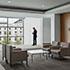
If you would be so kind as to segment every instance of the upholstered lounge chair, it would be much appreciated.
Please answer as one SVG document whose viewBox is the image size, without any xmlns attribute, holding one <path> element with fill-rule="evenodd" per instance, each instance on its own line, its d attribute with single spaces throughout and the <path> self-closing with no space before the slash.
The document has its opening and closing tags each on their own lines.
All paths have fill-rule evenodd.
<svg viewBox="0 0 70 70">
<path fill-rule="evenodd" d="M 6 46 L 6 62 L 11 65 L 13 65 L 17 63 L 17 62 L 21 62 L 22 63 L 24 61 L 26 61 L 26 65 L 28 65 L 28 55 L 26 50 L 22 51 L 22 50 L 18 48 L 19 49 L 15 48 L 11 47 L 13 46 Z"/>
<path fill-rule="evenodd" d="M 56 44 L 56 46 L 52 46 L 50 50 L 51 52 L 52 58 L 54 54 L 59 54 L 57 55 L 61 58 L 67 57 L 65 56 L 70 56 L 70 46 L 69 48 L 70 44 L 69 43 L 61 42 L 60 41 L 60 46 L 59 48 Z"/>
</svg>

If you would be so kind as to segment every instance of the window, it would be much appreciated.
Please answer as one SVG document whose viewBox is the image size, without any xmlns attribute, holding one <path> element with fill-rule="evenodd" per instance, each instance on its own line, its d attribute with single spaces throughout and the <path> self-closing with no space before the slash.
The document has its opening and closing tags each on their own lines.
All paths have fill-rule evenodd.
<svg viewBox="0 0 70 70">
<path fill-rule="evenodd" d="M 1 32 L 0 30 L 0 34 L 1 36 Z"/>
<path fill-rule="evenodd" d="M 15 31 L 17 29 L 15 26 Z"/>
<path fill-rule="evenodd" d="M 21 27 L 20 30 L 22 29 Z"/>
<path fill-rule="evenodd" d="M 11 28 L 8 29 L 11 30 Z"/>
<path fill-rule="evenodd" d="M 17 31 L 14 32 L 17 33 Z"/>
<path fill-rule="evenodd" d="M 15 40 L 16 42 L 16 38 L 15 36 Z"/>
<path fill-rule="evenodd" d="M 20 39 L 22 44 L 23 43 L 24 43 L 23 39 L 24 41 L 23 36 L 24 36 L 23 33 L 23 26 L 24 28 L 22 20 L 19 19 L 21 18 L 8 18 L 10 17 L 6 18 L 0 17 L 0 24 L 1 22 L 0 27 L 0 40 L 2 40 L 3 42 L 3 39 L 5 43 L 6 42 L 7 44 L 7 41 L 10 45 L 12 41 L 13 45 L 14 43 L 19 44 L 17 43 L 18 41 L 20 44 Z M 9 43 L 8 41 L 9 39 Z M 24 19 L 23 18 L 23 20 L 24 20 Z M 22 33 L 22 34 L 21 35 L 21 33 Z M 15 41 L 16 41 L 16 42 L 15 42 Z"/>
<path fill-rule="evenodd" d="M 22 31 L 19 32 L 22 33 Z"/>
<path fill-rule="evenodd" d="M 3 29 L 6 30 L 6 28 Z"/>
<path fill-rule="evenodd" d="M 22 40 L 22 38 L 19 39 Z"/>
<path fill-rule="evenodd" d="M 8 39 L 11 40 L 11 38 Z"/>
<path fill-rule="evenodd" d="M 1 42 L 1 38 L 0 36 L 0 40 Z"/>
<path fill-rule="evenodd" d="M 5 30 L 4 35 L 6 35 L 6 31 Z"/>
<path fill-rule="evenodd" d="M 9 35 L 11 35 L 11 32 L 9 32 Z"/>
</svg>

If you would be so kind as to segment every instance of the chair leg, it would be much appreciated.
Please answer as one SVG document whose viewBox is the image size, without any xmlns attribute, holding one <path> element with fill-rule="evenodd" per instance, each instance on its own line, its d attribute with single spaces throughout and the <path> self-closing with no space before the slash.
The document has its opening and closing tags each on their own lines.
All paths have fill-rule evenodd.
<svg viewBox="0 0 70 70">
<path fill-rule="evenodd" d="M 23 61 L 21 61 L 21 64 L 23 64 Z"/>
<path fill-rule="evenodd" d="M 5 62 L 8 64 L 7 58 L 6 60 L 5 58 Z"/>
<path fill-rule="evenodd" d="M 53 58 L 53 54 L 51 54 L 51 58 Z"/>
<path fill-rule="evenodd" d="M 28 58 L 26 61 L 26 65 L 28 66 Z"/>
<path fill-rule="evenodd" d="M 2 60 L 4 60 L 4 57 L 2 57 Z"/>
</svg>

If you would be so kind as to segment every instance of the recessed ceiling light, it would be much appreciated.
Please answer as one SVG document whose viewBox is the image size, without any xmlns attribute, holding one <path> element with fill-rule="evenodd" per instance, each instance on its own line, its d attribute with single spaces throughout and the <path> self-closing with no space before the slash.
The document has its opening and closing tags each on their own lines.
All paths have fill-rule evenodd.
<svg viewBox="0 0 70 70">
<path fill-rule="evenodd" d="M 8 3 L 12 3 L 10 2 L 12 1 L 8 0 Z"/>
</svg>

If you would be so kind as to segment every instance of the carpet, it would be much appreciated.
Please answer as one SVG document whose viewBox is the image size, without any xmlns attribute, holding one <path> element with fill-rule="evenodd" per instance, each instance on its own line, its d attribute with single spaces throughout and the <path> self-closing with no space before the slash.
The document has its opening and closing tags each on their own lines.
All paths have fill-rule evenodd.
<svg viewBox="0 0 70 70">
<path fill-rule="evenodd" d="M 48 58 L 47 60 L 43 57 L 40 58 L 40 56 L 37 57 L 37 56 L 34 57 L 34 61 L 32 63 L 30 58 L 28 62 L 30 63 L 28 63 L 29 65 L 30 66 L 26 66 L 25 62 L 22 64 L 19 63 L 11 67 L 9 66 L 11 65 L 7 64 L 4 62 L 3 61 L 1 62 L 0 63 L 5 69 L 6 70 L 70 70 L 70 60 L 61 60 Z"/>
</svg>

